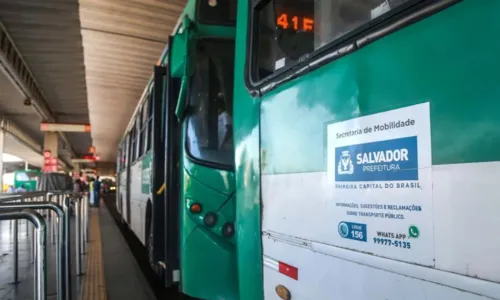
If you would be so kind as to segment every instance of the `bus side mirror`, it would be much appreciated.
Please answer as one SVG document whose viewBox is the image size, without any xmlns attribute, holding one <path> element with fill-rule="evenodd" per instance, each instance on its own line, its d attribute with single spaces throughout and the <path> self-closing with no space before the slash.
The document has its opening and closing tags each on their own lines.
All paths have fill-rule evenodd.
<svg viewBox="0 0 500 300">
<path fill-rule="evenodd" d="M 187 113 L 188 108 L 187 105 L 186 95 L 187 85 L 187 78 L 185 75 L 182 77 L 181 84 L 179 94 L 177 101 L 177 105 L 175 111 L 175 115 L 176 115 L 179 122 L 180 124 L 183 121 Z"/>
</svg>

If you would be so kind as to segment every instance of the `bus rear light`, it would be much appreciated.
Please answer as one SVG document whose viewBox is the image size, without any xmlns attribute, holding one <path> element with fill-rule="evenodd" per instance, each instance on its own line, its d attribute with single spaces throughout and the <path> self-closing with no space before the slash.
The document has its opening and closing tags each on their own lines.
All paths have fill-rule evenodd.
<svg viewBox="0 0 500 300">
<path fill-rule="evenodd" d="M 223 225 L 222 230 L 222 234 L 226 237 L 231 237 L 234 233 L 234 225 L 231 223 L 227 223 Z"/>
<path fill-rule="evenodd" d="M 201 213 L 202 209 L 201 205 L 197 203 L 195 203 L 190 206 L 190 211 L 191 213 L 195 213 L 196 214 Z"/>
<path fill-rule="evenodd" d="M 279 272 L 293 279 L 298 280 L 298 270 L 297 268 L 282 262 L 279 262 L 278 266 L 279 270 Z"/>
<path fill-rule="evenodd" d="M 208 227 L 213 227 L 217 222 L 217 215 L 214 213 L 210 212 L 206 214 L 204 218 L 204 224 Z"/>
</svg>

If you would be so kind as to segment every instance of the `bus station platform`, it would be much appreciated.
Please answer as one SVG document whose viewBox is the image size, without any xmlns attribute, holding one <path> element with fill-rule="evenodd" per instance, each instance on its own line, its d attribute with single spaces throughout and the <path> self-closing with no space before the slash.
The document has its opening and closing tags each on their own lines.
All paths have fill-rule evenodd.
<svg viewBox="0 0 500 300">
<path fill-rule="evenodd" d="M 102 200 L 99 208 L 89 208 L 89 227 L 88 242 L 82 257 L 82 274 L 77 276 L 75 261 L 76 253 L 75 248 L 74 220 L 72 225 L 71 235 L 71 285 L 72 295 L 70 300 L 105 300 L 109 299 L 134 300 L 151 300 L 156 299 L 153 291 L 140 268 L 119 228 L 107 209 Z M 26 234 L 26 221 L 19 221 L 18 226 L 19 272 L 18 283 L 13 283 L 13 221 L 0 221 L 0 300 L 32 300 L 34 287 L 34 267 L 32 253 L 31 236 Z M 58 299 L 56 284 L 56 247 L 48 238 L 47 243 L 47 299 Z"/>
</svg>

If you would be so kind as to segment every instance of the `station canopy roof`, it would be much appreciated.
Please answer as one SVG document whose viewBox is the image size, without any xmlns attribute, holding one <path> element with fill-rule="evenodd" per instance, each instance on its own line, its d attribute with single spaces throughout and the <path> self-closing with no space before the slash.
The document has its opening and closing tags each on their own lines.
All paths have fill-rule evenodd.
<svg viewBox="0 0 500 300">
<path fill-rule="evenodd" d="M 40 123 L 44 120 L 62 123 L 91 123 L 91 133 L 61 133 L 59 156 L 71 165 L 71 157 L 79 157 L 87 153 L 89 146 L 94 145 L 101 161 L 115 162 L 118 144 L 157 61 L 184 8 L 186 0 L 49 0 L 43 1 L 21 0 L 0 0 L 0 97 L 0 116 L 13 123 L 32 140 L 43 146 L 43 134 L 40 130 Z M 26 99 L 31 99 L 31 105 L 27 105 Z"/>
</svg>

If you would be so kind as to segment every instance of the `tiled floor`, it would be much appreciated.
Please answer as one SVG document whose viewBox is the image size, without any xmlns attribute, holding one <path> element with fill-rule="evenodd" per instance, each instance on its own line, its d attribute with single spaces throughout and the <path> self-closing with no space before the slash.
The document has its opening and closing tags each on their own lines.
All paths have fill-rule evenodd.
<svg viewBox="0 0 500 300">
<path fill-rule="evenodd" d="M 102 258 L 104 270 L 104 275 L 108 300 L 152 300 L 156 299 L 154 294 L 139 266 L 119 229 L 105 206 L 102 202 L 99 211 L 99 217 L 100 231 L 102 238 Z"/>
</svg>

